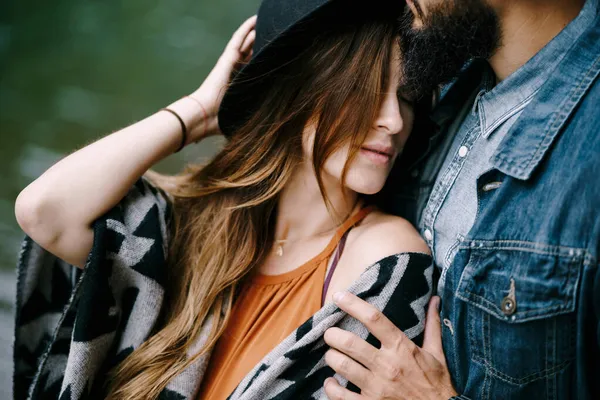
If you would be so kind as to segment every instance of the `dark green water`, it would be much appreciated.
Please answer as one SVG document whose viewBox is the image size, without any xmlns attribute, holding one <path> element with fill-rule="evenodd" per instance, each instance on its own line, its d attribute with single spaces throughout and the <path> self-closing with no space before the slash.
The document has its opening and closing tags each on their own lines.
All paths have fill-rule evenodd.
<svg viewBox="0 0 600 400">
<path fill-rule="evenodd" d="M 22 234 L 14 218 L 14 201 L 20 190 L 60 158 L 89 142 L 138 120 L 197 88 L 211 68 L 237 26 L 256 11 L 260 0 L 157 0 L 97 1 L 83 0 L 25 1 L 7 1 L 0 4 L 0 268 L 8 277 L 14 268 Z M 186 162 L 209 156 L 218 145 L 218 140 L 199 144 L 162 162 L 157 169 L 166 172 L 175 172 Z"/>
</svg>

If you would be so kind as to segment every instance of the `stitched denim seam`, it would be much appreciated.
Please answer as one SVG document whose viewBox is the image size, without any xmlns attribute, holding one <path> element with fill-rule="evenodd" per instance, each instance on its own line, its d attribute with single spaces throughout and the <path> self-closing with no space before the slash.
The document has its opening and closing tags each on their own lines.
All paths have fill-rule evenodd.
<svg viewBox="0 0 600 400">
<path fill-rule="evenodd" d="M 496 304 L 478 295 L 468 291 L 461 292 L 457 290 L 457 297 L 466 302 L 473 304 L 479 308 L 489 312 L 503 321 L 510 322 L 510 318 L 501 316 L 501 311 Z M 564 305 L 558 305 L 539 309 L 519 312 L 518 314 L 526 317 L 532 317 L 547 318 L 563 314 L 564 313 L 573 311 L 574 306 L 564 307 Z M 463 295 L 462 293 L 466 293 L 470 296 L 475 297 L 490 306 L 488 308 L 482 304 Z M 539 313 L 557 309 L 557 310 L 549 314 L 538 315 Z M 519 318 L 519 322 L 526 322 L 525 318 Z M 574 303 L 571 300 L 570 303 Z"/>
<path fill-rule="evenodd" d="M 511 239 L 494 239 L 490 240 L 484 239 L 471 239 L 466 242 L 473 242 L 478 243 L 476 242 L 499 243 L 505 243 L 526 244 L 531 245 L 535 247 L 540 247 L 556 248 L 570 250 L 572 249 L 575 250 L 585 251 L 585 248 L 577 248 L 568 246 L 556 245 L 550 245 L 542 244 L 538 242 L 527 241 Z"/>
<path fill-rule="evenodd" d="M 592 75 L 596 76 L 600 69 L 596 67 L 600 62 L 600 57 L 598 57 L 587 71 L 580 81 L 577 87 L 572 90 L 571 95 L 561 105 L 559 113 L 553 114 L 545 129 L 544 136 L 536 148 L 529 161 L 525 166 L 526 169 L 541 159 L 541 155 L 540 155 L 542 148 L 547 148 L 549 144 L 545 143 L 548 141 L 548 135 L 557 129 L 563 122 L 568 114 L 571 112 L 578 101 L 594 79 Z"/>
<path fill-rule="evenodd" d="M 477 338 L 475 324 L 476 326 L 475 319 L 475 315 L 473 315 L 473 311 L 468 308 L 466 308 L 466 313 L 467 313 L 466 317 L 468 322 L 469 328 L 469 341 L 473 352 L 478 353 L 479 353 L 480 349 L 477 342 Z"/>
<path fill-rule="evenodd" d="M 585 252 L 584 259 L 584 266 L 595 266 L 596 268 L 600 268 L 600 263 L 590 252 L 586 250 Z"/>
<path fill-rule="evenodd" d="M 484 368 L 485 372 L 484 377 L 484 381 L 482 387 L 482 391 L 481 396 L 482 394 L 482 400 L 491 400 L 490 397 L 490 389 L 492 378 L 491 380 L 492 375 L 490 374 L 486 368 Z"/>
<path fill-rule="evenodd" d="M 457 151 L 446 169 L 444 174 L 439 181 L 439 184 L 435 184 L 430 194 L 429 199 L 424 209 L 424 226 L 427 228 L 432 228 L 443 204 L 449 192 L 449 190 L 454 184 L 464 165 L 465 159 L 459 156 Z M 468 145 L 470 148 L 481 133 L 479 122 L 469 130 L 460 146 Z M 480 130 L 479 134 L 474 135 L 475 130 Z M 448 178 L 448 182 L 444 181 Z M 432 241 L 434 244 L 435 238 Z"/>
<path fill-rule="evenodd" d="M 527 106 L 528 104 L 533 98 L 537 93 L 540 90 L 538 89 L 531 94 L 512 108 L 497 118 L 495 122 L 485 130 L 483 134 L 486 136 L 491 135 L 491 133 L 487 133 L 488 131 L 493 132 L 507 120 Z"/>
<path fill-rule="evenodd" d="M 474 247 L 473 250 L 496 250 L 515 251 L 519 251 L 543 255 L 555 256 L 567 258 L 568 257 L 572 257 L 574 263 L 579 259 L 583 259 L 582 256 L 573 255 L 571 256 L 567 254 L 552 253 L 548 252 L 538 249 L 534 249 L 515 247 L 489 247 L 483 246 L 481 247 Z"/>
<path fill-rule="evenodd" d="M 583 258 L 590 253 L 584 248 L 578 248 L 563 246 L 548 245 L 535 242 L 512 240 L 501 240 L 469 240 L 465 241 L 466 245 L 460 246 L 460 249 L 471 249 L 500 250 L 523 251 L 537 252 L 542 254 L 578 258 Z"/>
<path fill-rule="evenodd" d="M 589 83 L 593 82 L 594 78 L 591 75 L 598 75 L 599 69 L 594 67 L 600 62 L 600 58 L 597 58 L 581 79 L 577 87 L 572 90 L 570 95 L 560 104 L 558 112 L 554 112 L 548 122 L 543 131 L 543 137 L 538 141 L 537 145 L 527 161 L 515 162 L 508 159 L 502 153 L 495 155 L 495 158 L 505 164 L 508 164 L 512 173 L 521 174 L 525 170 L 530 168 L 532 164 L 537 163 L 541 158 L 542 149 L 548 148 L 547 142 L 549 134 L 555 131 L 559 124 L 563 123 L 566 115 L 572 111 L 574 105 L 576 105 L 581 96 L 580 93 L 589 87 Z M 585 82 L 585 89 L 583 87 Z"/>
<path fill-rule="evenodd" d="M 570 364 L 572 363 L 572 359 L 567 360 L 553 367 L 530 374 L 522 378 L 514 378 L 494 368 L 489 361 L 477 356 L 473 356 L 473 361 L 483 365 L 489 372 L 491 375 L 507 383 L 515 385 L 521 385 L 530 383 L 536 380 L 543 379 L 562 370 Z"/>
<path fill-rule="evenodd" d="M 462 235 L 458 234 L 456 239 L 455 241 L 449 248 L 446 252 L 445 257 L 444 255 L 444 260 L 446 264 L 449 268 L 450 262 L 450 257 L 453 252 L 459 247 L 463 240 Z"/>
<path fill-rule="evenodd" d="M 485 360 L 489 359 L 490 353 L 489 347 L 490 343 L 489 335 L 486 335 L 485 329 L 486 325 L 486 313 L 481 313 L 480 321 L 481 325 L 481 333 L 483 352 L 483 356 Z M 486 372 L 482 390 L 482 397 L 485 399 L 489 399 L 489 387 L 491 380 Z"/>
<path fill-rule="evenodd" d="M 453 358 L 451 362 L 453 363 L 454 369 L 454 377 L 457 383 L 458 382 L 462 382 L 462 378 L 459 366 L 460 362 L 458 355 L 459 353 L 457 350 L 457 342 L 456 338 L 453 334 L 449 340 L 452 344 Z"/>
</svg>

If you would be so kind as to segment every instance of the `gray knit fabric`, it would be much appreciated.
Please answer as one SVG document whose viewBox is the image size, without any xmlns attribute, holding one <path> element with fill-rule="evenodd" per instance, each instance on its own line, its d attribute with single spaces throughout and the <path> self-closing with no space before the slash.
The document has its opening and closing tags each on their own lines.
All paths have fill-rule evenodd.
<svg viewBox="0 0 600 400">
<path fill-rule="evenodd" d="M 130 191 L 121 203 L 94 224 L 94 245 L 83 271 L 68 265 L 47 252 L 29 238 L 24 240 L 18 266 L 17 309 L 14 348 L 14 399 L 50 399 L 71 400 L 104 398 L 106 383 L 106 373 L 146 340 L 156 325 L 163 303 L 167 274 L 165 261 L 167 252 L 169 207 L 164 194 L 142 179 Z M 378 342 L 359 322 L 348 316 L 333 304 L 327 304 L 283 341 L 250 372 L 230 396 L 231 400 L 272 399 L 326 399 L 322 382 L 335 374 L 324 362 L 324 355 L 327 350 L 323 337 L 325 330 L 334 326 L 350 331 L 378 347 Z M 426 306 L 431 294 L 433 266 L 430 256 L 417 253 L 404 253 L 388 257 L 369 267 L 349 290 L 374 305 L 417 343 L 422 341 Z M 163 399 L 194 399 L 209 361 L 208 353 L 172 380 L 158 398 Z M 208 320 L 188 355 L 193 355 L 203 344 L 211 326 Z M 356 387 L 337 376 L 338 380 L 353 391 Z"/>
</svg>

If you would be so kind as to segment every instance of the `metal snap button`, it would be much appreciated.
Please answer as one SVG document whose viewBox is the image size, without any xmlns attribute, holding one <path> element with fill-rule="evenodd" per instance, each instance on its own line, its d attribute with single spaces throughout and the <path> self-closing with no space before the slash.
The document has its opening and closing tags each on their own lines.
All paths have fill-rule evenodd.
<svg viewBox="0 0 600 400">
<path fill-rule="evenodd" d="M 502 302 L 501 307 L 503 313 L 508 316 L 513 314 L 515 312 L 516 308 L 516 301 L 512 298 L 508 296 L 504 298 Z"/>
<path fill-rule="evenodd" d="M 510 280 L 510 287 L 508 295 L 502 300 L 501 306 L 501 310 L 505 316 L 509 316 L 515 313 L 517 305 L 516 296 L 515 280 L 512 277 Z"/>
</svg>

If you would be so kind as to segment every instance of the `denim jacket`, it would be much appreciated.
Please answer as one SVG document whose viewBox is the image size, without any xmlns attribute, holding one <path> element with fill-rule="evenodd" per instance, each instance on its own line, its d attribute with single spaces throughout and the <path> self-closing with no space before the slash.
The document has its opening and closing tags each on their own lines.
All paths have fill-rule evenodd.
<svg viewBox="0 0 600 400">
<path fill-rule="evenodd" d="M 600 15 L 591 27 L 575 42 L 550 78 L 539 91 L 503 140 L 491 160 L 494 168 L 480 177 L 477 183 L 478 210 L 474 224 L 468 235 L 458 241 L 456 254 L 446 273 L 444 288 L 440 291 L 443 344 L 454 386 L 464 399 L 600 399 L 600 274 L 599 270 L 600 218 Z M 481 61 L 474 61 L 446 91 L 434 111 L 434 128 L 426 132 L 414 132 L 408 145 L 414 148 L 402 162 L 404 172 L 398 179 L 392 205 L 395 212 L 406 217 L 416 224 L 418 196 L 433 185 L 436 176 L 420 176 L 429 153 L 439 143 L 442 136 L 473 92 L 485 67 Z"/>
</svg>

